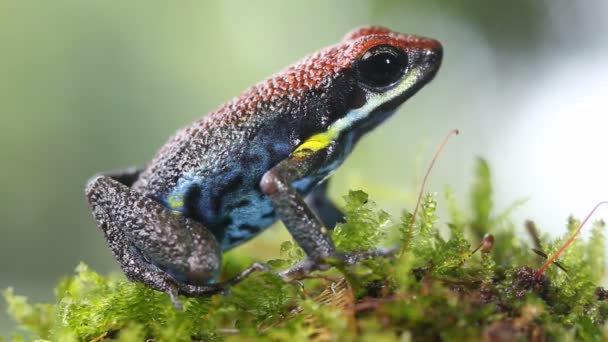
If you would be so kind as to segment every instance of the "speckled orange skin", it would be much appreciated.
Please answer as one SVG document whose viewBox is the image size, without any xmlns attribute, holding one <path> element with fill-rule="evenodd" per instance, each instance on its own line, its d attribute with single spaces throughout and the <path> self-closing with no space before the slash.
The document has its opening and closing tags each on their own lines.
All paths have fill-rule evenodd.
<svg viewBox="0 0 608 342">
<path fill-rule="evenodd" d="M 95 177 L 89 182 L 86 192 L 97 223 L 103 230 L 113 252 L 129 278 L 175 295 L 176 287 L 181 294 L 200 295 L 213 289 L 200 285 L 213 279 L 221 264 L 221 251 L 235 246 L 251 238 L 280 218 L 309 257 L 320 258 L 333 255 L 335 251 L 327 230 L 319 221 L 318 217 L 331 229 L 341 213 L 326 199 L 323 187 L 318 187 L 347 156 L 361 136 L 391 115 L 397 107 L 433 78 L 441 62 L 441 45 L 435 40 L 397 33 L 382 27 L 372 26 L 356 29 L 349 33 L 337 44 L 318 51 L 254 86 L 193 124 L 178 131 L 159 151 L 145 168 L 122 174 Z M 389 89 L 371 88 L 357 78 L 354 65 L 369 49 L 381 45 L 390 45 L 407 55 L 408 67 L 416 70 L 407 88 L 380 102 L 376 99 Z M 348 116 L 349 124 L 320 151 L 309 151 L 294 158 L 294 151 L 312 136 L 328 131 L 331 125 Z M 355 120 L 349 115 L 365 107 L 374 98 L 374 107 Z M 301 197 L 312 193 L 315 200 L 310 203 L 317 212 L 316 217 Z M 264 190 L 259 183 L 266 174 Z"/>
</svg>

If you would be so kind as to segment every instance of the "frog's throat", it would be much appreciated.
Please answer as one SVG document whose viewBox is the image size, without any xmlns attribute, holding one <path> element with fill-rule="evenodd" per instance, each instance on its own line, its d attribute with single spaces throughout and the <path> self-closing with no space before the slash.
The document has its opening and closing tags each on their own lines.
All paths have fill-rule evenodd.
<svg viewBox="0 0 608 342">
<path fill-rule="evenodd" d="M 419 68 L 413 68 L 396 86 L 385 92 L 372 94 L 368 97 L 366 103 L 362 107 L 349 111 L 346 116 L 339 119 L 332 123 L 325 132 L 321 132 L 313 135 L 307 139 L 295 149 L 294 154 L 308 153 L 320 150 L 328 146 L 331 142 L 336 140 L 341 134 L 357 122 L 364 120 L 377 108 L 383 104 L 389 102 L 413 87 L 420 79 L 421 73 Z"/>
</svg>

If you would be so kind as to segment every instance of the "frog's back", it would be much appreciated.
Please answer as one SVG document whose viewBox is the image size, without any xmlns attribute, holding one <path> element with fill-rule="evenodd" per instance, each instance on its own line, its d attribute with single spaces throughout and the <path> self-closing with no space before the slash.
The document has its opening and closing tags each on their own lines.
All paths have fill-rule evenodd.
<svg viewBox="0 0 608 342">
<path fill-rule="evenodd" d="M 328 123 L 336 119 L 330 115 L 336 112 L 328 110 L 331 99 L 322 94 L 327 93 L 327 88 L 332 87 L 337 74 L 332 71 L 344 51 L 340 44 L 319 51 L 282 71 L 248 89 L 240 95 L 191 125 L 180 130 L 160 149 L 134 186 L 138 190 L 150 195 L 166 191 L 176 185 L 180 178 L 195 171 L 205 176 L 221 168 L 232 168 L 232 157 L 262 147 L 255 144 L 279 144 L 283 148 L 289 147 L 290 151 L 300 142 L 312 134 L 326 128 Z"/>
</svg>

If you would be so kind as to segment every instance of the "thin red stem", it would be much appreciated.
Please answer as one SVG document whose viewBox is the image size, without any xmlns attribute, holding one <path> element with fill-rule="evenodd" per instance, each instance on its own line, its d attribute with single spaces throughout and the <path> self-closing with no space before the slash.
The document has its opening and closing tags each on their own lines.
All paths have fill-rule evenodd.
<svg viewBox="0 0 608 342">
<path fill-rule="evenodd" d="M 549 265 L 555 261 L 565 250 L 574 240 L 580 232 L 582 228 L 594 213 L 601 205 L 608 204 L 608 201 L 604 201 L 597 203 L 594 207 L 585 218 L 566 242 L 560 247 L 558 251 L 553 254 L 536 272 L 536 280 L 540 279 L 545 270 L 549 267 Z"/>
<path fill-rule="evenodd" d="M 427 180 L 434 165 L 440 153 L 446 144 L 449 139 L 452 135 L 459 135 L 459 129 L 452 129 L 447 133 L 442 141 L 438 146 L 434 154 L 430 164 L 424 176 L 423 181 L 421 185 L 416 204 L 415 208 L 408 224 L 408 231 L 405 243 L 403 247 L 399 256 L 399 260 L 404 255 L 408 247 L 412 234 L 413 226 L 415 222 L 416 217 L 422 198 Z"/>
</svg>

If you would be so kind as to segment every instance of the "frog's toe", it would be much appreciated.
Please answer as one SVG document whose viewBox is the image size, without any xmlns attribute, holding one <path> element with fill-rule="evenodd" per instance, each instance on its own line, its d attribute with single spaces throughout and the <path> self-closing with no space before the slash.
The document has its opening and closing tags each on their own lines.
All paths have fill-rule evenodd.
<svg viewBox="0 0 608 342">
<path fill-rule="evenodd" d="M 353 265 L 362 260 L 371 258 L 382 257 L 390 257 L 394 255 L 398 251 L 398 247 L 379 247 L 371 249 L 339 253 L 339 259 L 343 264 L 348 265 Z"/>
<path fill-rule="evenodd" d="M 301 279 L 307 276 L 312 272 L 317 270 L 322 271 L 326 270 L 333 266 L 340 265 L 352 266 L 362 260 L 371 258 L 382 257 L 391 257 L 398 251 L 397 247 L 386 248 L 384 247 L 372 248 L 374 249 L 337 253 L 337 256 L 323 258 L 315 261 L 309 258 L 307 258 L 301 261 L 287 269 L 278 272 L 278 275 L 282 277 L 284 281 L 291 281 Z"/>
<path fill-rule="evenodd" d="M 183 310 L 183 304 L 179 298 L 178 295 L 178 289 L 176 285 L 168 282 L 167 284 L 167 288 L 165 291 L 169 297 L 173 305 L 176 310 L 181 311 Z"/>
<path fill-rule="evenodd" d="M 203 285 L 195 285 L 184 283 L 178 283 L 179 293 L 188 296 L 194 296 L 198 297 L 203 296 L 207 296 L 215 294 L 221 294 L 228 295 L 232 286 L 242 281 L 252 273 L 258 271 L 269 270 L 268 266 L 264 264 L 255 262 L 240 273 L 232 278 L 222 282 Z"/>
<path fill-rule="evenodd" d="M 307 276 L 312 272 L 318 270 L 323 271 L 328 269 L 332 266 L 323 259 L 318 260 L 314 260 L 307 258 L 303 260 L 288 268 L 277 273 L 283 280 L 288 282 L 291 281 L 301 279 Z"/>
</svg>

